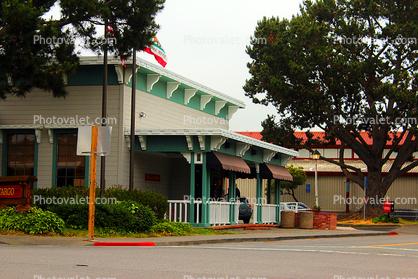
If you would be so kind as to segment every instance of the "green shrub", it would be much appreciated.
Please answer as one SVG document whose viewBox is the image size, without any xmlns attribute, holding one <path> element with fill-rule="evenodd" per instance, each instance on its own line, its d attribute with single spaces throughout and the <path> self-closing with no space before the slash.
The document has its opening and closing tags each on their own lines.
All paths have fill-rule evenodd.
<svg viewBox="0 0 418 279">
<path fill-rule="evenodd" d="M 136 233 L 149 231 L 156 222 L 156 218 L 154 212 L 148 207 L 137 203 L 133 201 L 123 201 L 116 204 L 97 204 L 95 207 L 95 227 L 118 232 L 134 232 Z M 54 212 L 64 220 L 67 227 L 77 229 L 88 229 L 88 220 L 89 206 L 85 204 L 63 204 L 47 207 L 50 211 Z"/>
<path fill-rule="evenodd" d="M 150 207 L 154 211 L 158 219 L 163 219 L 168 207 L 167 197 L 153 191 L 143 191 L 136 189 L 132 191 L 128 191 L 127 189 L 123 188 L 119 185 L 117 186 L 115 185 L 105 190 L 105 197 L 113 197 L 120 201 L 134 201 L 140 204 Z"/>
<path fill-rule="evenodd" d="M 39 197 L 42 197 L 43 201 L 49 198 L 74 198 L 78 196 L 78 198 L 87 198 L 89 195 L 89 188 L 84 187 L 67 186 L 69 187 L 55 187 L 38 189 L 34 189 L 33 192 L 34 197 L 33 202 L 35 207 L 41 208 L 45 210 L 50 206 L 44 202 L 39 201 Z M 96 195 L 100 194 L 100 189 L 97 188 Z M 38 197 L 38 202 L 37 200 Z"/>
<path fill-rule="evenodd" d="M 88 229 L 88 222 L 89 206 L 86 204 L 62 204 L 58 205 L 48 206 L 48 210 L 55 213 L 64 220 L 65 224 L 68 228 L 77 229 Z M 96 209 L 97 211 L 97 206 Z"/>
<path fill-rule="evenodd" d="M 132 201 L 120 201 L 117 205 L 129 212 L 134 216 L 136 221 L 134 225 L 134 231 L 143 232 L 150 230 L 155 223 L 156 225 L 156 216 L 153 210 L 148 206 L 141 204 L 136 203 L 138 202 Z"/>
<path fill-rule="evenodd" d="M 20 231 L 31 234 L 47 234 L 45 233 L 63 234 L 65 226 L 64 221 L 60 218 L 55 213 L 43 210 L 35 207 L 25 212 L 16 212 L 14 207 L 11 207 L 0 211 L 0 228 L 13 230 Z"/>
<path fill-rule="evenodd" d="M 385 214 L 374 218 L 372 221 L 374 223 L 399 223 L 399 218 L 398 218 L 394 216 L 388 216 Z"/>
<path fill-rule="evenodd" d="M 179 223 L 173 222 L 165 221 L 157 224 L 153 226 L 152 230 L 156 233 L 166 234 L 175 235 L 181 235 L 190 234 L 193 230 L 192 226 L 190 224 L 184 223 Z"/>
<path fill-rule="evenodd" d="M 153 191 L 143 191 L 135 189 L 131 191 L 120 186 L 113 186 L 106 189 L 104 197 L 109 198 L 116 198 L 117 201 L 134 201 L 145 206 L 149 206 L 159 219 L 163 219 L 168 207 L 168 203 L 166 197 Z M 42 196 L 43 199 L 52 198 L 74 198 L 77 196 L 80 198 L 85 198 L 89 196 L 89 189 L 84 187 L 78 187 L 71 186 L 67 187 L 56 187 L 44 189 L 34 189 L 34 195 Z M 38 203 L 35 206 L 46 209 L 50 206 L 48 205 Z M 100 197 L 100 189 L 96 188 L 96 197 Z"/>
</svg>

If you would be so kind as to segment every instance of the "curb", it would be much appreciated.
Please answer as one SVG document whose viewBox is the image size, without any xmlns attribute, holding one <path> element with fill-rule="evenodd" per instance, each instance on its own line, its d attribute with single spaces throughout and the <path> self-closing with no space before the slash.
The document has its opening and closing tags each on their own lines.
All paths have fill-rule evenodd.
<svg viewBox="0 0 418 279">
<path fill-rule="evenodd" d="M 218 230 L 230 229 L 251 228 L 264 228 L 262 227 L 271 228 L 277 228 L 281 227 L 279 225 L 269 224 L 236 224 L 238 225 L 233 225 L 215 226 L 211 227 L 211 229 Z"/>
<path fill-rule="evenodd" d="M 367 230 L 384 231 L 388 231 L 396 229 L 402 226 L 400 225 L 375 225 L 377 226 L 371 225 L 359 225 L 355 226 L 351 226 L 354 228 L 358 230 Z"/>
<path fill-rule="evenodd" d="M 335 235 L 314 235 L 292 236 L 268 237 L 259 237 L 241 238 L 219 239 L 200 240 L 192 241 L 178 241 L 160 242 L 156 242 L 154 246 L 192 246 L 208 244 L 236 243 L 245 242 L 261 242 L 272 241 L 295 240 L 307 239 L 330 238 L 358 237 L 373 236 L 385 236 L 394 235 L 389 232 L 374 232 L 372 233 L 345 234 Z"/>
<path fill-rule="evenodd" d="M 137 242 L 121 241 L 119 242 L 93 241 L 80 246 L 101 246 L 114 247 L 119 246 L 144 247 L 167 246 L 193 246 L 209 244 L 235 243 L 246 242 L 266 242 L 290 240 L 316 239 L 325 238 L 337 238 L 356 237 L 379 236 L 383 236 L 398 235 L 398 233 L 391 231 L 368 231 L 370 232 L 339 234 L 329 234 L 307 235 L 297 235 L 265 237 L 256 237 L 252 236 L 244 237 L 227 238 L 213 239 L 166 241 L 146 242 Z M 8 245 L 12 245 L 11 243 L 7 243 L 0 241 L 0 244 Z M 60 246 L 74 246 L 72 245 L 54 244 Z M 14 245 L 29 245 L 20 243 Z M 45 244 L 31 244 L 34 245 L 47 245 Z"/>
<path fill-rule="evenodd" d="M 150 246 L 155 246 L 155 243 L 153 242 L 94 242 L 94 246 L 147 246 L 152 247 Z"/>
<path fill-rule="evenodd" d="M 340 227 L 351 227 L 357 229 L 372 229 L 379 230 L 379 229 L 383 230 L 396 229 L 405 225 L 396 224 L 374 225 L 357 225 L 353 224 L 337 223 L 337 226 Z"/>
</svg>

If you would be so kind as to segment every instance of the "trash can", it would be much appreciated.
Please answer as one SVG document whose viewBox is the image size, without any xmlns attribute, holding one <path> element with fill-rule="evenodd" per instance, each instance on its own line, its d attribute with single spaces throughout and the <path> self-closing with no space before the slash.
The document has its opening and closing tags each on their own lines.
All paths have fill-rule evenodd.
<svg viewBox="0 0 418 279">
<path fill-rule="evenodd" d="M 295 212 L 293 211 L 281 211 L 281 227 L 284 228 L 295 228 Z"/>
<path fill-rule="evenodd" d="M 299 228 L 302 229 L 313 229 L 313 212 L 311 211 L 305 211 L 303 212 L 299 212 Z"/>
</svg>

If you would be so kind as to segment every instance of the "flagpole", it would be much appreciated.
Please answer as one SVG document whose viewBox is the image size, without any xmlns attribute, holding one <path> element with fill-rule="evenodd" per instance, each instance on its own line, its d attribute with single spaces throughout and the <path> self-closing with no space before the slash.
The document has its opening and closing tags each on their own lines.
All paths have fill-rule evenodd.
<svg viewBox="0 0 418 279">
<path fill-rule="evenodd" d="M 108 66 L 108 51 L 107 47 L 108 29 L 108 23 L 106 18 L 105 23 L 104 34 L 105 38 L 104 51 L 104 65 L 103 82 L 102 103 L 102 126 L 106 126 L 106 124 L 103 120 L 107 118 L 107 88 Z M 106 159 L 105 161 L 105 156 L 101 156 L 101 160 L 100 181 L 100 196 L 103 197 L 105 192 L 105 165 Z"/>
<path fill-rule="evenodd" d="M 134 187 L 134 162 L 135 140 L 135 114 L 136 92 L 136 50 L 134 47 L 133 52 L 132 74 L 132 88 L 131 109 L 131 125 L 130 146 L 130 163 L 129 184 L 129 191 L 133 191 Z"/>
</svg>

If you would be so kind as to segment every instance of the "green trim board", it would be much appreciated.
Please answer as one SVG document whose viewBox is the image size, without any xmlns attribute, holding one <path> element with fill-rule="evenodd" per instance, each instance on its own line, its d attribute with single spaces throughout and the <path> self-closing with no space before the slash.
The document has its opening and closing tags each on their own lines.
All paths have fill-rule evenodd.
<svg viewBox="0 0 418 279">
<path fill-rule="evenodd" d="M 140 142 L 138 136 L 135 137 L 135 151 L 138 152 L 209 152 L 213 150 L 211 150 L 212 135 L 201 135 L 205 138 L 204 149 L 200 149 L 199 135 L 176 135 L 166 134 L 164 135 L 143 135 L 146 139 L 146 150 L 143 150 Z M 249 149 L 241 156 L 245 161 L 263 164 L 265 157 L 264 153 L 265 149 L 261 147 L 250 145 Z M 217 152 L 234 156 L 238 156 L 239 148 L 245 146 L 245 144 L 234 139 L 228 138 L 225 143 L 220 146 Z M 282 160 L 282 154 L 277 154 L 267 163 L 275 165 L 281 166 Z M 191 142 L 192 149 L 188 149 Z M 187 142 L 189 138 L 190 143 Z"/>
<path fill-rule="evenodd" d="M 228 115 L 230 106 L 245 108 L 245 103 L 228 96 L 164 69 L 156 68 L 143 61 L 146 65 L 138 65 L 136 77 L 136 89 L 147 92 L 147 74 L 160 75 L 159 79 L 154 85 L 152 89 L 149 93 L 171 101 L 192 108 L 226 120 L 231 117 Z M 67 86 L 103 86 L 103 59 L 96 57 L 81 57 L 80 64 L 77 68 L 75 73 L 67 77 Z M 127 79 L 131 75 L 132 69 L 132 64 L 126 68 L 121 65 L 119 60 L 109 59 L 108 63 L 108 85 L 117 85 L 131 87 L 133 82 Z M 167 99 L 167 82 L 175 82 L 180 83 L 178 87 L 172 94 L 171 98 Z M 184 89 L 196 89 L 197 91 L 193 97 L 189 101 L 186 105 L 184 103 Z M 211 100 L 207 104 L 201 111 L 201 95 L 212 96 Z M 215 111 L 215 105 L 216 101 L 226 102 L 224 108 L 223 106 L 217 114 Z M 141 64 L 141 59 L 137 59 L 137 63 Z"/>
<path fill-rule="evenodd" d="M 262 182 L 261 178 L 260 173 L 256 173 L 256 190 L 257 208 L 257 216 L 256 216 L 258 225 L 263 223 L 262 218 L 262 197 L 264 194 Z"/>
<path fill-rule="evenodd" d="M 185 89 L 193 89 L 192 87 L 182 84 L 180 84 L 176 90 L 172 94 L 170 98 L 167 98 L 167 82 L 176 82 L 175 80 L 168 78 L 162 75 L 157 82 L 153 85 L 151 90 L 148 93 L 153 95 L 173 102 L 182 105 L 192 108 L 214 116 L 223 119 L 228 120 L 228 107 L 236 105 L 227 102 L 223 108 L 216 115 L 215 108 L 215 101 L 225 101 L 221 99 L 213 96 L 209 102 L 205 106 L 203 110 L 200 109 L 201 103 L 201 96 L 210 94 L 208 94 L 199 90 L 198 89 L 194 96 L 189 100 L 189 102 L 185 105 L 184 102 Z M 136 89 L 143 92 L 147 92 L 147 74 L 156 74 L 148 70 L 139 69 L 136 75 Z M 128 87 L 132 88 L 132 80 L 125 84 Z"/>
<path fill-rule="evenodd" d="M 231 139 L 227 139 L 225 143 L 223 144 L 222 145 L 217 152 L 223 153 L 231 155 L 236 156 L 236 146 L 237 142 Z"/>
<path fill-rule="evenodd" d="M 229 217 L 230 225 L 234 225 L 236 224 L 235 219 L 235 203 L 236 189 L 235 185 L 236 183 L 236 173 L 232 171 L 230 171 L 229 174 L 229 183 L 228 188 L 229 198 L 234 198 L 234 202 L 230 204 L 230 215 Z"/>
<path fill-rule="evenodd" d="M 277 155 L 273 157 L 270 161 L 270 162 L 267 163 L 280 166 L 282 166 L 282 164 L 281 155 Z"/>
<path fill-rule="evenodd" d="M 194 152 L 191 152 L 190 172 L 190 201 L 189 220 L 190 224 L 195 224 L 195 202 L 194 204 L 195 198 L 195 173 L 195 169 L 196 171 L 194 160 Z"/>
<path fill-rule="evenodd" d="M 210 181 L 210 171 L 208 171 L 206 162 L 207 157 L 205 152 L 202 155 L 202 207 L 202 217 L 199 224 L 201 226 L 210 226 L 209 220 L 210 214 L 209 203 L 207 202 L 209 197 L 211 197 L 207 194 L 210 193 L 210 184 L 208 184 Z"/>
<path fill-rule="evenodd" d="M 81 65 L 77 67 L 75 74 L 68 76 L 67 86 L 94 86 L 103 85 L 103 75 L 104 65 Z M 118 78 L 115 69 L 115 65 L 108 65 L 108 85 L 119 85 Z"/>
<path fill-rule="evenodd" d="M 260 163 L 264 163 L 263 158 L 263 149 L 261 148 L 252 146 L 252 147 L 249 148 L 242 157 L 245 160 Z"/>
<path fill-rule="evenodd" d="M 279 180 L 275 180 L 275 204 L 277 205 L 276 212 L 276 221 L 279 226 L 280 224 L 280 213 L 281 215 L 280 206 L 280 195 L 281 195 L 280 191 L 281 185 L 281 181 Z"/>
<path fill-rule="evenodd" d="M 210 136 L 205 136 L 205 149 L 203 150 L 200 149 L 200 144 L 197 136 L 190 136 L 193 145 L 193 149 L 189 150 L 187 141 L 185 136 L 171 135 L 173 136 L 160 135 L 151 135 L 146 137 L 146 150 L 144 151 L 151 152 L 193 152 L 191 151 L 197 152 L 210 151 Z M 144 152 L 141 147 L 140 142 L 137 135 L 135 138 L 135 152 Z"/>
</svg>

